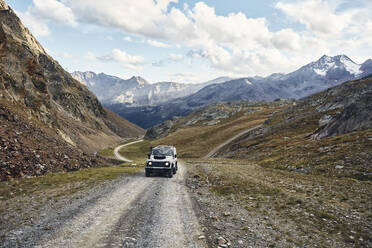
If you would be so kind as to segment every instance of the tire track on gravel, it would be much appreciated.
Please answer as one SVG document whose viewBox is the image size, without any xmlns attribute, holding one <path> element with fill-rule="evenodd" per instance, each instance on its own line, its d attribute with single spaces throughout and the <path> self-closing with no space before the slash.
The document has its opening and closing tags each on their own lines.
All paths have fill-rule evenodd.
<svg viewBox="0 0 372 248">
<path fill-rule="evenodd" d="M 94 205 L 90 207 L 84 212 L 66 223 L 63 227 L 48 240 L 44 241 L 44 243 L 35 247 L 96 247 L 97 242 L 107 233 L 120 217 L 134 201 L 139 194 L 150 184 L 150 181 L 143 181 L 143 178 L 135 177 L 126 184 L 120 187 L 108 196 L 104 197 Z"/>
</svg>

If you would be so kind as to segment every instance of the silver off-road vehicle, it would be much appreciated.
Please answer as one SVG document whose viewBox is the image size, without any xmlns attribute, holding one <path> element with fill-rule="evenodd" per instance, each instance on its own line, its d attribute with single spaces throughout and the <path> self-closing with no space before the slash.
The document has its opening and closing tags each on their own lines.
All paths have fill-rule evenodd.
<svg viewBox="0 0 372 248">
<path fill-rule="evenodd" d="M 148 158 L 146 162 L 145 173 L 146 177 L 152 176 L 151 175 L 151 173 L 161 173 L 165 174 L 170 178 L 176 173 L 178 169 L 177 160 L 177 155 L 176 148 L 173 146 L 160 145 L 150 149 L 150 154 L 149 152 Z"/>
</svg>

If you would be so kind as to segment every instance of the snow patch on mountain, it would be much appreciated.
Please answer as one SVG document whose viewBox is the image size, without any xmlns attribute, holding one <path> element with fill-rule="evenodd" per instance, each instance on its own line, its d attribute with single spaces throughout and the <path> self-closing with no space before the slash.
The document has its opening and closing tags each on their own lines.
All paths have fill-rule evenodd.
<svg viewBox="0 0 372 248">
<path fill-rule="evenodd" d="M 251 85 L 252 85 L 252 81 L 251 83 L 248 79 L 246 79 L 244 80 L 246 84 Z"/>
<path fill-rule="evenodd" d="M 115 98 L 115 102 L 124 104 L 125 103 L 133 103 L 134 101 L 134 94 L 130 91 L 129 91 L 125 92 L 126 93 L 120 95 Z"/>
<path fill-rule="evenodd" d="M 358 75 L 362 73 L 362 71 L 360 69 L 361 67 L 362 66 L 353 62 L 349 59 L 344 57 L 341 57 L 340 61 L 344 64 L 346 70 L 351 74 Z"/>
<path fill-rule="evenodd" d="M 321 76 L 325 76 L 327 72 L 327 70 L 325 69 L 318 69 L 314 68 L 314 70 L 313 68 L 314 72 Z"/>
</svg>

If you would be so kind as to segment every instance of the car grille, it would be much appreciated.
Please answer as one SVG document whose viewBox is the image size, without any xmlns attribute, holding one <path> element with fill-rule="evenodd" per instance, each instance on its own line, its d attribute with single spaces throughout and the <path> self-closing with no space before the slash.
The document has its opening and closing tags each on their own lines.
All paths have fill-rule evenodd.
<svg viewBox="0 0 372 248">
<path fill-rule="evenodd" d="M 150 166 L 155 167 L 165 167 L 165 162 L 152 162 L 152 165 Z"/>
<path fill-rule="evenodd" d="M 155 154 L 154 159 L 158 159 L 161 160 L 167 158 L 164 156 L 158 156 L 156 155 Z"/>
</svg>

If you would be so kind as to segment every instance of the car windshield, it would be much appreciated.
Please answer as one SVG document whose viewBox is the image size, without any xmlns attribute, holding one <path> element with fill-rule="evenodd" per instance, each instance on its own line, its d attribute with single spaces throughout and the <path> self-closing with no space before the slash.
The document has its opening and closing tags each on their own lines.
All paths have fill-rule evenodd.
<svg viewBox="0 0 372 248">
<path fill-rule="evenodd" d="M 169 148 L 155 148 L 152 150 L 152 154 L 158 156 L 173 156 L 173 151 Z"/>
</svg>

